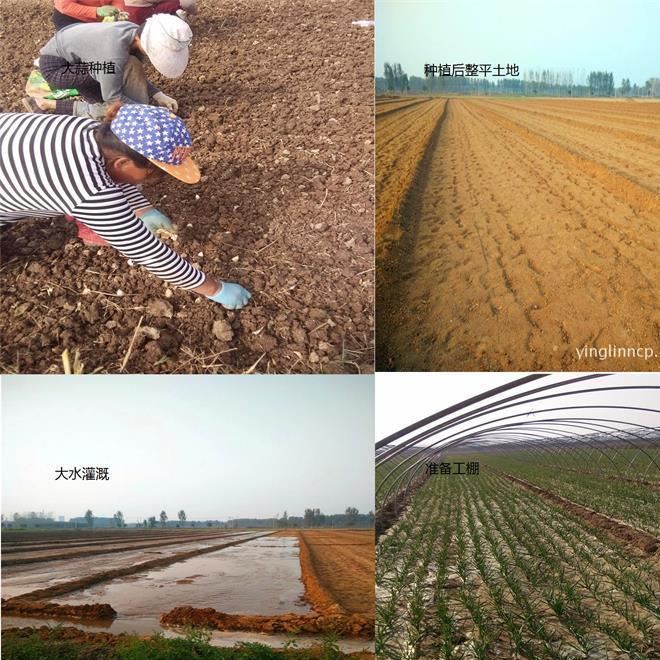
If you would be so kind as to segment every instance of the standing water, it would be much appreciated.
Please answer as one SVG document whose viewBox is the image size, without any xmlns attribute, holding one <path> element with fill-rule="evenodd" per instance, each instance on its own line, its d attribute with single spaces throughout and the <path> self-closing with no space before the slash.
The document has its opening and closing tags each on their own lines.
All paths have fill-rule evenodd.
<svg viewBox="0 0 660 660">
<path fill-rule="evenodd" d="M 136 617 L 155 614 L 159 615 L 177 606 L 208 607 L 227 613 L 269 615 L 293 613 L 303 614 L 311 610 L 303 600 L 304 587 L 301 578 L 298 541 L 295 537 L 267 536 L 167 566 L 113 580 L 58 598 L 56 602 L 68 604 L 109 603 L 118 613 L 118 617 Z"/>
</svg>

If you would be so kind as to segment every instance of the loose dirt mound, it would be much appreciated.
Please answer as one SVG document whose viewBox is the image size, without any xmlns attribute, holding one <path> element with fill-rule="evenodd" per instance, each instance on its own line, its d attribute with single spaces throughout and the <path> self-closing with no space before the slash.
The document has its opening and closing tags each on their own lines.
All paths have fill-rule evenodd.
<svg viewBox="0 0 660 660">
<path fill-rule="evenodd" d="M 208 627 L 220 630 L 230 630 L 260 632 L 272 634 L 301 632 L 310 633 L 323 633 L 334 632 L 341 635 L 368 638 L 374 635 L 374 620 L 358 615 L 300 615 L 290 614 L 275 616 L 238 615 L 226 614 L 210 608 L 178 607 L 161 616 L 160 621 L 162 625 Z"/>
<path fill-rule="evenodd" d="M 159 280 L 127 264 L 113 249 L 85 247 L 65 221 L 25 221 L 2 235 L 0 371 L 34 373 L 61 371 L 61 351 L 79 349 L 85 372 L 117 372 L 141 316 L 151 329 L 137 338 L 125 371 L 156 373 L 202 373 L 254 371 L 265 372 L 363 372 L 372 370 L 373 282 L 373 30 L 351 26 L 351 20 L 371 17 L 374 5 L 367 0 L 344 2 L 270 0 L 266 5 L 245 0 L 199 0 L 200 16 L 191 21 L 194 36 L 190 65 L 181 80 L 162 80 L 150 69 L 154 81 L 176 99 L 194 139 L 194 151 L 204 177 L 195 187 L 171 182 L 145 190 L 146 195 L 178 224 L 177 250 L 213 274 L 246 285 L 254 294 L 250 307 L 233 313 L 185 291 L 173 290 L 168 314 L 158 315 L 151 303 L 165 300 L 166 288 Z M 5 64 L 0 111 L 20 111 L 24 84 L 38 50 L 51 35 L 51 0 L 3 0 L 0 8 Z M 227 321 L 229 328 L 217 339 L 212 328 L 217 321 Z"/>
<path fill-rule="evenodd" d="M 117 613 L 110 605 L 97 603 L 80 605 L 65 605 L 49 602 L 35 601 L 19 598 L 15 598 L 8 601 L 2 600 L 2 609 L 5 614 L 20 615 L 57 617 L 102 620 L 114 619 Z"/>
</svg>

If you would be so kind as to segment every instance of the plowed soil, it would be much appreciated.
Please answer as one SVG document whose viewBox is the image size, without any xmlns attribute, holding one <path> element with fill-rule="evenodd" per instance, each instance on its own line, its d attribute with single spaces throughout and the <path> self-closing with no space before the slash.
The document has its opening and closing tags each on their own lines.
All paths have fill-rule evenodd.
<svg viewBox="0 0 660 660">
<path fill-rule="evenodd" d="M 380 117 L 388 113 L 390 113 L 403 108 L 423 102 L 428 101 L 428 99 L 422 98 L 423 99 L 408 98 L 404 99 L 399 99 L 377 100 L 375 112 L 377 117 Z"/>
<path fill-rule="evenodd" d="M 374 616 L 374 600 L 373 596 L 375 553 L 375 543 L 373 531 L 351 531 L 305 530 L 298 533 L 301 546 L 301 562 L 303 566 L 303 581 L 306 575 L 304 556 L 306 550 L 311 562 L 311 571 L 324 591 L 347 613 Z M 312 604 L 317 610 L 316 604 L 312 598 Z"/>
<path fill-rule="evenodd" d="M 374 4 L 365 0 L 342 2 L 269 0 L 265 4 L 241 0 L 199 0 L 199 16 L 190 20 L 194 36 L 190 63 L 182 79 L 164 81 L 150 68 L 149 76 L 176 100 L 194 140 L 194 154 L 204 177 L 195 187 L 169 181 L 143 190 L 149 199 L 178 225 L 175 249 L 208 271 L 228 281 L 239 281 L 254 293 L 250 306 L 234 313 L 191 293 L 174 289 L 168 299 L 163 282 L 130 265 L 113 249 L 84 246 L 76 237 L 75 228 L 59 218 L 49 221 L 26 220 L 2 234 L 0 371 L 7 373 L 62 372 L 61 352 L 79 353 L 85 372 L 118 372 L 140 319 L 150 330 L 138 333 L 124 371 L 133 373 L 366 372 L 373 370 L 373 30 L 350 25 L 352 20 L 371 18 Z M 1 80 L 0 111 L 21 111 L 24 85 L 39 48 L 51 37 L 52 0 L 3 0 L 0 5 Z M 212 332 L 216 320 L 229 323 L 218 339 Z"/>
<path fill-rule="evenodd" d="M 390 242 L 399 240 L 401 236 L 400 217 L 401 208 L 423 156 L 426 145 L 444 110 L 445 101 L 441 99 L 424 99 L 410 101 L 388 100 L 382 101 L 376 105 L 376 188 L 378 201 L 376 210 L 377 256 L 380 262 L 384 257 Z"/>
<path fill-rule="evenodd" d="M 452 98 L 449 102 L 435 142 L 429 139 L 422 173 L 409 191 L 402 222 L 405 230 L 389 260 L 379 262 L 378 309 L 378 362 L 380 368 L 403 370 L 657 370 L 660 365 L 660 264 L 656 256 L 660 242 L 660 103 L 652 101 L 506 100 Z M 583 347 L 608 350 L 604 359 L 577 356 Z M 649 349 L 653 355 L 611 353 L 620 349 Z"/>
</svg>

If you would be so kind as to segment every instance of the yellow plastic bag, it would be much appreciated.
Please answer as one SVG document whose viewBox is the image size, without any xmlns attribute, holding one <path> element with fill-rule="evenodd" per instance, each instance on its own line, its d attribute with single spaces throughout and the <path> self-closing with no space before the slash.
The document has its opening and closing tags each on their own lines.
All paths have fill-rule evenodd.
<svg viewBox="0 0 660 660">
<path fill-rule="evenodd" d="M 77 89 L 66 89 L 62 90 L 58 89 L 53 90 L 45 80 L 40 71 L 34 69 L 30 74 L 27 81 L 25 91 L 27 95 L 33 98 L 57 100 L 67 98 L 76 97 L 80 95 Z"/>
</svg>

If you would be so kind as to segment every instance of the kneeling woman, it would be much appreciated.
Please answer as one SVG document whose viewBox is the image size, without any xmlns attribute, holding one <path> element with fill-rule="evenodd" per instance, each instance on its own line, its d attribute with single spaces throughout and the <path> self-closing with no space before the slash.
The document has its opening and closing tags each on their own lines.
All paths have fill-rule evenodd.
<svg viewBox="0 0 660 660">
<path fill-rule="evenodd" d="M 62 214 L 71 216 L 94 232 L 122 254 L 169 283 L 204 295 L 230 309 L 242 308 L 252 295 L 238 284 L 223 282 L 195 268 L 156 237 L 150 229 L 171 227 L 169 220 L 146 200 L 135 186 L 161 179 L 164 171 L 186 183 L 197 183 L 200 178 L 199 170 L 189 155 L 192 141 L 182 120 L 164 108 L 135 104 L 112 107 L 105 122 L 60 115 L 0 113 L 0 225 L 33 216 L 50 217 Z"/>
</svg>

